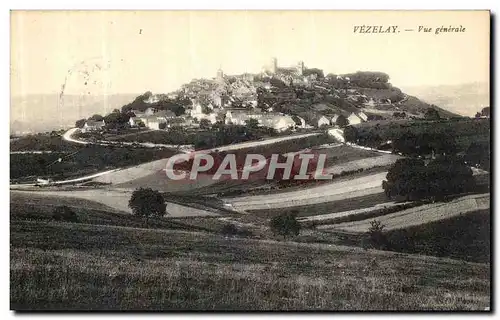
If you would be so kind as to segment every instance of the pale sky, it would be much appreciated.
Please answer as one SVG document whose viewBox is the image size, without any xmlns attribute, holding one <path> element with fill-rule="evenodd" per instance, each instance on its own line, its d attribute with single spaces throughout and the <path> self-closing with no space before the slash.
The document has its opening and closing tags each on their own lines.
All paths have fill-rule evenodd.
<svg viewBox="0 0 500 320">
<path fill-rule="evenodd" d="M 11 13 L 11 90 L 13 95 L 40 93 L 58 93 L 67 76 L 66 94 L 140 93 L 149 90 L 155 93 L 164 93 L 172 91 L 193 78 L 214 77 L 219 66 L 227 74 L 256 73 L 275 56 L 281 66 L 295 65 L 297 61 L 303 60 L 306 66 L 321 68 L 326 73 L 346 73 L 361 70 L 381 71 L 390 75 L 392 83 L 398 87 L 424 85 L 457 84 L 471 82 L 489 82 L 489 12 L 484 11 L 240 11 L 32 11 L 27 12 L 17 11 Z M 398 25 L 400 32 L 395 34 L 359 34 L 353 32 L 355 25 Z M 465 32 L 434 34 L 435 27 L 465 27 Z M 432 27 L 432 33 L 418 33 L 418 26 Z M 91 70 L 97 63 L 102 70 Z M 85 69 L 90 72 L 88 79 L 84 73 Z M 406 33 L 405 29 L 416 29 Z"/>
</svg>

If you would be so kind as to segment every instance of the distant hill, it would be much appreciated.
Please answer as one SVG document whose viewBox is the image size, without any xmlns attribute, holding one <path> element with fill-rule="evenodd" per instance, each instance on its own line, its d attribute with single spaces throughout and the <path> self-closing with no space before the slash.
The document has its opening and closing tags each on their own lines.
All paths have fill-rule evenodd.
<svg viewBox="0 0 500 320">
<path fill-rule="evenodd" d="M 61 106 L 63 107 L 59 108 L 59 94 L 37 94 L 35 95 L 17 96 L 11 97 L 10 114 L 10 118 L 11 132 L 20 131 L 32 131 L 37 132 L 57 129 L 73 125 L 76 120 L 83 118 L 87 118 L 96 113 L 103 115 L 110 112 L 116 108 L 120 109 L 124 105 L 133 100 L 138 94 L 122 94 L 94 96 L 76 95 L 64 95 Z"/>
<path fill-rule="evenodd" d="M 437 105 L 449 111 L 465 116 L 473 116 L 484 107 L 490 106 L 490 102 L 489 97 L 490 93 L 488 84 L 475 82 L 476 83 L 471 83 L 456 85 L 426 86 L 405 87 L 404 89 L 407 93 L 418 97 L 426 102 Z"/>
</svg>

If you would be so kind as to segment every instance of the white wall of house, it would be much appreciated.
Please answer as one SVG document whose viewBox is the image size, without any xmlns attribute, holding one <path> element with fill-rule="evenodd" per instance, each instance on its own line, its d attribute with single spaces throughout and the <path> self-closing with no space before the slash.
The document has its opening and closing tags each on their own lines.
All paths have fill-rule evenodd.
<svg viewBox="0 0 500 320">
<path fill-rule="evenodd" d="M 346 119 L 348 120 L 350 125 L 357 124 L 361 123 L 362 121 L 362 119 L 353 113 Z"/>
<path fill-rule="evenodd" d="M 368 118 L 366 114 L 362 112 L 361 112 L 357 114 L 359 118 L 363 121 L 367 121 Z"/>
<path fill-rule="evenodd" d="M 323 116 L 319 119 L 318 120 L 318 127 L 321 127 L 323 125 L 330 125 L 330 120 L 324 116 Z"/>
</svg>

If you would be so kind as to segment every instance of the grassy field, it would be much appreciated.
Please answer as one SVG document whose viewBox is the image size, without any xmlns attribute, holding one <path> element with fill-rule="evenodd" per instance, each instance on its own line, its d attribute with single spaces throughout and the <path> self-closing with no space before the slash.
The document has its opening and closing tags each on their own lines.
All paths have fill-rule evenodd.
<svg viewBox="0 0 500 320">
<path fill-rule="evenodd" d="M 489 263 L 491 258 L 490 253 L 491 221 L 491 214 L 490 210 L 482 210 L 431 223 L 398 230 L 394 230 L 387 232 L 388 239 L 394 244 L 392 249 L 402 252 L 415 253 L 437 256 L 445 256 L 460 259 Z"/>
<path fill-rule="evenodd" d="M 146 222 L 143 218 L 115 210 L 112 208 L 97 202 L 82 199 L 50 196 L 38 196 L 31 193 L 27 194 L 15 192 L 11 192 L 10 197 L 10 221 L 52 221 L 54 211 L 57 207 L 66 206 L 75 212 L 79 223 L 83 224 L 102 225 L 110 225 L 127 227 L 154 228 L 170 229 L 216 231 L 216 229 L 206 228 L 201 224 L 189 224 L 187 219 L 183 221 L 167 218 L 158 218 L 150 219 Z"/>
<path fill-rule="evenodd" d="M 287 184 L 286 181 L 279 183 L 275 180 L 267 180 L 263 176 L 261 179 L 239 180 L 227 180 L 215 183 L 215 184 L 197 189 L 190 192 L 192 194 L 200 195 L 217 194 L 221 196 L 255 195 L 264 194 L 286 192 L 312 187 L 331 182 L 324 180 L 313 180 L 298 184 Z M 340 147 L 314 149 L 314 152 L 323 153 L 327 155 L 325 168 L 331 166 L 333 172 L 335 181 L 340 181 L 357 177 L 371 173 L 386 171 L 388 166 L 373 167 L 373 168 L 368 167 L 364 170 L 360 172 L 353 172 L 363 167 L 361 164 L 358 166 L 353 166 L 352 171 L 348 170 L 349 166 L 342 166 L 352 160 L 359 161 L 363 159 L 380 157 L 380 153 L 354 148 L 347 146 L 338 146 Z M 345 170 L 341 171 L 342 176 L 339 176 L 339 171 L 337 168 L 345 167 Z"/>
<path fill-rule="evenodd" d="M 325 154 L 326 158 L 325 167 L 328 167 L 348 162 L 366 158 L 377 157 L 381 155 L 380 153 L 374 151 L 366 150 L 355 148 L 345 145 L 340 146 L 331 148 L 324 148 L 314 149 L 314 151 L 320 154 Z"/>
<path fill-rule="evenodd" d="M 10 294 L 11 308 L 17 310 L 434 310 L 484 310 L 490 306 L 490 270 L 488 264 L 475 264 L 451 260 L 327 245 L 226 238 L 206 233 L 48 222 L 11 221 L 10 250 Z"/>
<path fill-rule="evenodd" d="M 480 210 L 490 209 L 490 194 L 473 194 L 451 199 L 446 202 L 427 203 L 400 211 L 379 216 L 377 219 L 384 225 L 386 230 L 396 230 L 424 224 L 436 221 L 445 220 L 455 216 L 463 215 Z M 370 228 L 372 219 L 361 220 L 322 226 L 322 228 L 339 230 L 348 232 L 361 233 L 367 232 Z"/>
<path fill-rule="evenodd" d="M 81 146 L 75 151 L 65 156 L 58 154 L 14 154 L 10 155 L 10 178 L 20 180 L 27 179 L 36 180 L 35 177 L 51 177 L 56 180 L 60 180 L 73 177 L 77 177 L 102 171 L 121 167 L 132 166 L 160 159 L 168 158 L 177 153 L 176 150 L 164 149 L 122 147 L 115 147 L 97 146 L 94 145 L 90 146 Z M 62 156 L 62 162 L 56 161 Z"/>
<path fill-rule="evenodd" d="M 325 214 L 339 212 L 371 207 L 388 201 L 384 193 L 379 193 L 346 199 L 310 205 L 285 208 L 281 208 L 260 210 L 248 210 L 249 215 L 250 214 L 268 218 L 284 213 L 298 212 L 298 216 L 309 216 Z"/>
<path fill-rule="evenodd" d="M 29 135 L 18 138 L 10 142 L 10 151 L 36 151 L 34 150 L 42 151 L 65 152 L 70 152 L 79 150 L 82 147 L 66 141 L 59 135 L 41 134 L 35 135 Z"/>
</svg>

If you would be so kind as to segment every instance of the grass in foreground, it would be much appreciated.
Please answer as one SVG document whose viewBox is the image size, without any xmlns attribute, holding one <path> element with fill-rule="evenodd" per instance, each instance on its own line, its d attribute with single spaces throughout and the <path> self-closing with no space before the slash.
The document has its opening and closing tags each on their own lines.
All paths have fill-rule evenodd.
<svg viewBox="0 0 500 320">
<path fill-rule="evenodd" d="M 333 246 L 236 239 L 228 239 L 208 233 L 173 231 L 47 222 L 12 221 L 11 226 L 11 308 L 19 310 L 217 310 L 483 310 L 490 305 L 489 266 L 450 260 Z"/>
</svg>

